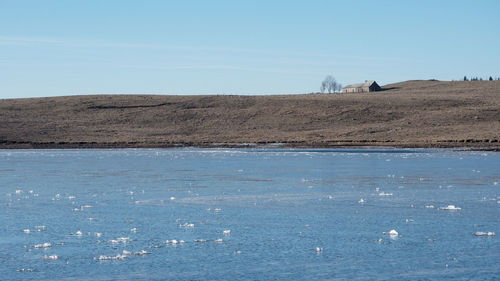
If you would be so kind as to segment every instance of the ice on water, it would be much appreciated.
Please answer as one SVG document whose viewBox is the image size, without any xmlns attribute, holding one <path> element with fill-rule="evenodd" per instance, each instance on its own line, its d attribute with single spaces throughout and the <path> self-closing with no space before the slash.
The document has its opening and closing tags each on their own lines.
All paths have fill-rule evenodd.
<svg viewBox="0 0 500 281">
<path fill-rule="evenodd" d="M 439 208 L 440 210 L 444 210 L 453 211 L 461 210 L 461 208 L 454 205 L 450 205 L 443 207 Z"/>
<path fill-rule="evenodd" d="M 277 279 L 318 280 L 330 275 L 346 280 L 360 278 L 355 273 L 366 269 L 371 279 L 440 279 L 446 276 L 445 268 L 459 265 L 466 279 L 489 279 L 489 275 L 471 276 L 467 272 L 487 272 L 498 267 L 492 262 L 480 258 L 486 256 L 499 260 L 496 249 L 500 249 L 494 232 L 500 229 L 498 204 L 500 197 L 497 187 L 499 157 L 494 153 L 483 155 L 472 152 L 446 153 L 427 152 L 391 152 L 316 150 L 304 152 L 300 150 L 200 150 L 194 149 L 152 150 L 55 151 L 51 160 L 40 154 L 18 154 L 19 161 L 30 167 L 22 170 L 27 181 L 17 184 L 14 177 L 7 182 L 8 173 L 0 174 L 1 185 L 8 187 L 9 193 L 0 198 L 0 215 L 9 213 L 6 230 L 0 230 L 0 237 L 15 253 L 4 259 L 5 265 L 0 271 L 10 279 L 24 279 L 12 274 L 28 274 L 32 271 L 43 272 L 45 279 L 62 279 L 71 275 L 77 279 L 92 278 L 93 273 L 106 279 L 113 279 L 108 273 L 111 268 L 129 277 L 143 268 L 153 271 L 151 276 L 169 276 L 173 279 L 221 279 L 220 271 L 229 274 L 229 279 Z M 370 267 L 361 266 L 375 259 L 382 265 Z M 206 275 L 196 275 L 200 268 L 212 268 Z M 262 264 L 266 264 L 266 273 L 258 274 Z M 242 275 L 232 275 L 228 268 L 238 270 Z M 452 260 L 442 252 L 453 252 Z M 44 166 L 31 165 L 44 161 Z M 198 261 L 199 266 L 185 261 Z M 421 250 L 421 255 L 409 254 Z M 333 263 L 336 267 L 322 267 Z"/>
</svg>

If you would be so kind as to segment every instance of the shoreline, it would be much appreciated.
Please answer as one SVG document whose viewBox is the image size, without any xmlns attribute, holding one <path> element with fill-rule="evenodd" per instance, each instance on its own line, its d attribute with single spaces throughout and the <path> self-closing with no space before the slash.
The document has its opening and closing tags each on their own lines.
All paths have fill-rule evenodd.
<svg viewBox="0 0 500 281">
<path fill-rule="evenodd" d="M 171 148 L 237 148 L 243 149 L 260 148 L 275 148 L 279 149 L 283 148 L 312 149 L 345 148 L 359 149 L 364 148 L 396 148 L 435 149 L 449 149 L 500 152 L 500 143 L 495 140 L 491 141 L 485 140 L 470 140 L 448 141 L 408 142 L 386 141 L 369 140 L 359 141 L 339 141 L 318 143 L 296 142 L 280 142 L 238 143 L 196 143 L 192 142 L 176 143 L 116 142 L 98 143 L 100 142 L 29 142 L 7 141 L 0 141 L 0 150 L 20 149 L 24 149 L 28 150 L 33 149 L 131 149 L 162 148 L 166 149 Z"/>
</svg>

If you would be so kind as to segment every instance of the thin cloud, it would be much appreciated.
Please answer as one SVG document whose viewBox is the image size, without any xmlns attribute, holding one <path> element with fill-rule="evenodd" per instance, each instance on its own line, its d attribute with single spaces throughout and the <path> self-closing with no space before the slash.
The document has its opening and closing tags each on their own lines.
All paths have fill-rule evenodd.
<svg viewBox="0 0 500 281">
<path fill-rule="evenodd" d="M 224 47 L 216 46 L 195 46 L 187 45 L 143 43 L 115 42 L 92 40 L 80 40 L 69 38 L 55 38 L 33 37 L 20 37 L 0 36 L 0 45 L 55 45 L 88 48 L 126 48 L 149 49 L 164 49 L 173 50 L 213 52 L 257 54 L 272 56 L 283 56 L 292 57 L 313 58 L 329 60 L 337 60 L 341 59 L 346 60 L 375 61 L 402 60 L 401 58 L 390 57 L 364 56 L 344 54 L 339 54 L 311 53 L 289 50 L 285 50 L 249 48 Z"/>
</svg>

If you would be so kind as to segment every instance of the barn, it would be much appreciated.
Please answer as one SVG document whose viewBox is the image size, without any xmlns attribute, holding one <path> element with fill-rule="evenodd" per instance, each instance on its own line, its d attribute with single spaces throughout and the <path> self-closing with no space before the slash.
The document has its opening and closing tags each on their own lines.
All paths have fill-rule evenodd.
<svg viewBox="0 0 500 281">
<path fill-rule="evenodd" d="M 382 89 L 381 88 L 375 81 L 371 80 L 367 80 L 363 83 L 360 83 L 348 85 L 343 88 L 342 92 L 345 93 L 357 93 L 370 92 L 379 91 Z"/>
</svg>

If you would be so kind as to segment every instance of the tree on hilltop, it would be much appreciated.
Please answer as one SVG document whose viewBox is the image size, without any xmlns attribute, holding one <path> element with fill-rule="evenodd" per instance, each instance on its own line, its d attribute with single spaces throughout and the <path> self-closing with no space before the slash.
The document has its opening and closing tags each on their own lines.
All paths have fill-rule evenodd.
<svg viewBox="0 0 500 281">
<path fill-rule="evenodd" d="M 328 91 L 329 94 L 334 93 L 341 90 L 342 86 L 339 82 L 338 84 L 337 82 L 333 76 L 329 75 L 327 76 L 326 76 L 321 85 L 320 89 L 322 93 L 325 93 L 325 91 Z"/>
</svg>

